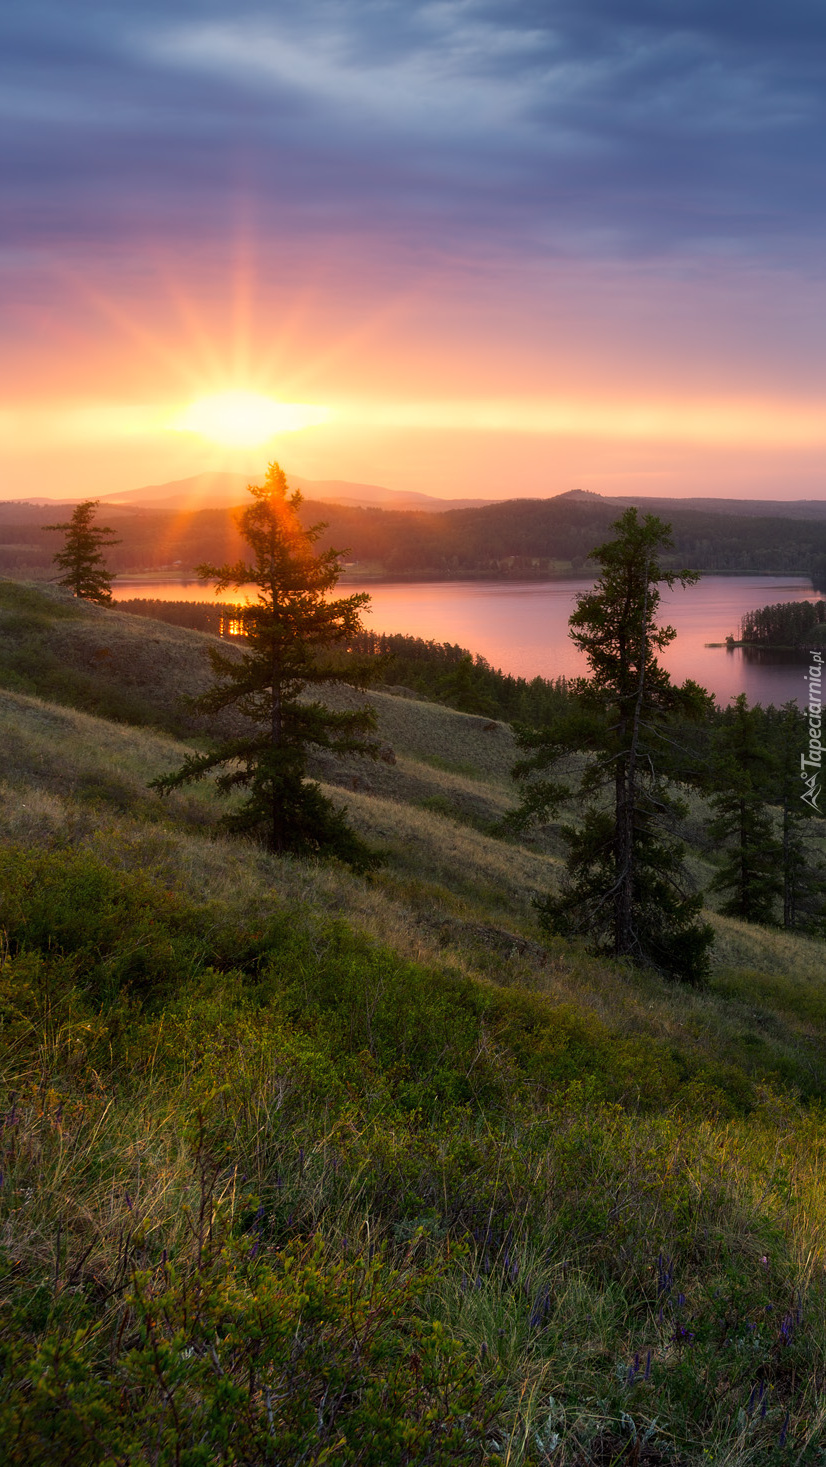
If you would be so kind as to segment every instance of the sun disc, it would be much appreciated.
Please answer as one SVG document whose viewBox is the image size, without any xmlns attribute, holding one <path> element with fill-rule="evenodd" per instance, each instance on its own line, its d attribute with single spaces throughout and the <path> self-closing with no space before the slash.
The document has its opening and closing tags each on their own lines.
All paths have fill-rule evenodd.
<svg viewBox="0 0 826 1467">
<path fill-rule="evenodd" d="M 247 447 L 258 445 L 281 433 L 296 431 L 325 422 L 330 415 L 327 409 L 317 405 L 280 402 L 266 395 L 244 391 L 231 391 L 202 398 L 189 405 L 170 425 L 175 430 L 193 432 L 212 441 L 230 446 Z"/>
</svg>

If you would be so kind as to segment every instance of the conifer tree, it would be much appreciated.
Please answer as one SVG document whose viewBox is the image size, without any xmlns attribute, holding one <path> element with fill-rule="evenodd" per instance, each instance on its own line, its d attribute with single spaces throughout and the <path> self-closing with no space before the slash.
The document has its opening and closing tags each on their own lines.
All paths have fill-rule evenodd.
<svg viewBox="0 0 826 1467">
<path fill-rule="evenodd" d="M 636 509 L 628 509 L 615 524 L 616 537 L 591 552 L 602 572 L 592 592 L 580 596 L 570 623 L 572 640 L 585 653 L 592 675 L 572 681 L 570 710 L 542 730 L 519 729 L 518 744 L 529 753 L 513 771 L 522 784 L 523 801 L 513 820 L 518 825 L 551 817 L 575 793 L 579 819 L 562 827 L 569 849 L 566 881 L 559 897 L 548 896 L 539 905 L 542 924 L 556 933 L 589 935 L 596 950 L 650 965 L 691 983 L 703 980 L 713 931 L 698 920 L 702 896 L 688 891 L 682 867 L 682 844 L 674 837 L 673 826 L 687 811 L 666 776 L 669 721 L 673 716 L 702 717 L 709 710 L 709 696 L 693 682 L 676 688 L 656 657 L 676 636 L 672 627 L 656 625 L 660 585 L 689 584 L 698 578 L 692 573 L 661 570 L 657 553 L 672 546 L 669 527 L 651 514 L 640 521 Z"/>
<path fill-rule="evenodd" d="M 773 779 L 777 766 L 769 742 L 762 708 L 749 708 L 746 695 L 741 693 L 724 715 L 715 739 L 715 782 L 717 791 L 710 802 L 717 815 L 710 827 L 711 839 L 723 848 L 723 862 L 712 883 L 712 889 L 728 895 L 720 910 L 726 915 L 757 923 L 771 923 L 775 918 L 777 904 L 783 893 L 783 852 L 767 803 L 773 792 Z"/>
<path fill-rule="evenodd" d="M 240 531 L 253 552 L 251 562 L 196 567 L 201 578 L 216 580 L 216 595 L 230 587 L 258 586 L 257 602 L 238 608 L 246 646 L 237 660 L 216 649 L 209 649 L 216 682 L 190 705 L 198 712 L 215 715 L 232 708 L 252 725 L 250 732 L 222 742 L 211 752 L 190 755 L 178 771 L 153 782 L 163 793 L 222 768 L 217 784 L 225 793 L 239 787 L 249 792 L 245 803 L 226 822 L 231 828 L 258 833 L 273 852 L 334 853 L 356 865 L 370 864 L 370 853 L 349 828 L 343 814 L 305 774 L 311 745 L 340 753 L 376 754 L 376 742 L 368 737 L 376 723 L 371 707 L 339 712 L 301 694 L 342 679 L 341 667 L 332 654 L 361 630 L 360 612 L 370 599 L 365 592 L 334 600 L 326 599 L 341 574 L 341 552 L 330 549 L 316 554 L 313 547 L 325 526 L 302 527 L 298 513 L 303 496 L 291 491 L 278 463 L 270 463 L 263 486 L 248 485 L 253 501 L 239 514 Z M 347 669 L 347 681 L 358 680 L 359 669 L 355 663 Z"/>
<path fill-rule="evenodd" d="M 814 590 L 826 593 L 826 555 L 821 555 L 813 558 L 811 568 L 811 579 Z"/>
<path fill-rule="evenodd" d="M 112 538 L 115 532 L 108 527 L 97 526 L 92 522 L 99 500 L 87 500 L 76 506 L 69 521 L 42 527 L 44 529 L 64 532 L 66 537 L 63 549 L 54 555 L 54 562 L 64 573 L 57 579 L 59 584 L 71 590 L 75 596 L 102 605 L 110 605 L 112 601 L 111 586 L 112 577 L 107 570 L 101 546 L 122 543 Z"/>
</svg>

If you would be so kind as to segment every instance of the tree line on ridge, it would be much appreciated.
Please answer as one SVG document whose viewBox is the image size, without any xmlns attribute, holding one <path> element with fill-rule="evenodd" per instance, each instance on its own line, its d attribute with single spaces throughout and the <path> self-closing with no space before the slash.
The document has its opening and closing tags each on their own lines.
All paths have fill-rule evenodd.
<svg viewBox="0 0 826 1467">
<path fill-rule="evenodd" d="M 618 510 L 609 501 L 582 499 L 563 494 L 546 500 L 510 500 L 476 509 L 419 512 L 303 502 L 297 513 L 305 527 L 324 520 L 319 548 L 346 547 L 348 561 L 357 562 L 358 572 L 401 578 L 456 578 L 533 579 L 589 573 L 588 556 L 609 532 Z M 675 507 L 669 513 L 674 546 L 663 554 L 663 564 L 670 570 L 685 564 L 704 572 L 792 573 L 810 575 L 817 589 L 826 589 L 826 521 L 787 519 L 774 515 L 747 517 Z M 188 574 L 200 563 L 233 563 L 245 548 L 232 510 L 203 510 L 188 514 L 154 510 L 108 510 L 116 519 L 119 542 L 108 559 L 112 571 L 172 569 Z M 34 507 L 19 507 L 19 522 L 4 517 L 0 573 L 42 573 L 49 566 L 53 547 Z"/>
</svg>

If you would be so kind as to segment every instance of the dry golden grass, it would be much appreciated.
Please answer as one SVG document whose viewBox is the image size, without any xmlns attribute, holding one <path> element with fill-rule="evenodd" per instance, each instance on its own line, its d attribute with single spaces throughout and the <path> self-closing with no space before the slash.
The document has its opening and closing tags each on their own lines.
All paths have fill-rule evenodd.
<svg viewBox="0 0 826 1467">
<path fill-rule="evenodd" d="M 710 913 L 710 919 L 715 929 L 715 966 L 719 968 L 728 967 L 748 967 L 769 975 L 782 975 L 793 983 L 825 982 L 826 978 L 826 952 L 822 941 L 804 934 L 763 927 Z"/>
<path fill-rule="evenodd" d="M 324 783 L 393 801 L 412 807 L 432 808 L 461 822 L 485 828 L 497 826 L 513 806 L 513 798 L 506 788 L 496 783 L 485 783 L 477 777 L 455 772 L 400 753 L 392 764 L 383 759 L 349 758 L 341 761 L 330 755 L 311 757 L 309 768 L 311 775 Z"/>
<path fill-rule="evenodd" d="M 0 577 L 0 646 L 12 652 L 31 636 L 66 673 L 90 677 L 99 687 L 115 689 L 167 718 L 181 715 L 181 696 L 197 694 L 209 684 L 211 676 L 207 650 L 215 640 L 196 631 L 138 619 L 113 607 L 102 607 L 76 599 L 60 587 L 11 581 Z"/>
<path fill-rule="evenodd" d="M 322 759 L 315 764 L 318 776 L 330 782 L 411 803 L 430 798 L 446 800 L 460 816 L 497 822 L 516 802 L 510 771 L 516 757 L 512 730 L 504 723 L 457 712 L 441 705 L 379 691 L 363 692 L 341 685 L 327 689 L 323 698 L 330 706 L 351 708 L 368 703 L 375 711 L 377 719 L 376 737 L 380 746 L 394 754 L 396 764 L 362 759 Z"/>
<path fill-rule="evenodd" d="M 355 792 L 337 790 L 336 795 L 345 805 L 355 828 L 380 849 L 388 853 L 393 871 L 412 880 L 427 882 L 468 901 L 477 909 L 524 918 L 530 915 L 532 899 L 557 881 L 560 867 L 553 858 L 496 839 L 457 823 L 450 816 Z"/>
<path fill-rule="evenodd" d="M 442 760 L 461 774 L 474 772 L 488 783 L 497 784 L 511 792 L 510 771 L 516 757 L 512 732 L 504 723 L 458 712 L 433 703 L 427 703 L 376 692 L 369 695 L 378 713 L 380 735 L 401 752 L 423 759 Z"/>
<path fill-rule="evenodd" d="M 87 805 L 95 802 L 122 811 L 133 810 L 155 818 L 168 817 L 201 822 L 217 819 L 218 810 L 213 782 L 204 781 L 182 797 L 176 794 L 167 803 L 147 788 L 149 781 L 181 762 L 182 745 L 171 737 L 103 719 L 33 697 L 4 690 L 0 694 L 0 739 L 4 751 L 3 770 L 7 786 L 21 781 L 43 794 L 62 794 Z"/>
</svg>

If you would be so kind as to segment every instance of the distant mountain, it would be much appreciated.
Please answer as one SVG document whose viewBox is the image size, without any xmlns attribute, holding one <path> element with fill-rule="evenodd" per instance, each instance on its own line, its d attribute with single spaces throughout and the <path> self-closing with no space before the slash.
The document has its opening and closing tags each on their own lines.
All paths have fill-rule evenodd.
<svg viewBox="0 0 826 1467">
<path fill-rule="evenodd" d="M 577 499 L 583 502 L 600 503 L 611 506 L 626 507 L 635 506 L 651 513 L 665 516 L 680 511 L 692 511 L 733 516 L 762 517 L 801 520 L 826 520 L 826 490 L 822 499 L 804 500 L 759 500 L 689 497 L 603 496 L 586 491 L 572 491 L 558 497 L 562 499 Z"/>
<path fill-rule="evenodd" d="M 102 503 L 116 507 L 124 506 L 189 511 L 210 508 L 224 508 L 244 502 L 246 486 L 250 481 L 249 476 L 230 472 L 208 472 L 183 479 L 100 496 Z M 440 511 L 458 508 L 475 508 L 499 501 L 476 498 L 445 500 L 413 491 L 395 491 L 381 486 L 338 480 L 312 480 L 296 474 L 288 474 L 289 482 L 309 499 L 360 507 L 378 507 Z"/>
<path fill-rule="evenodd" d="M 134 489 L 114 492 L 100 496 L 102 503 L 115 506 L 197 511 L 206 508 L 222 508 L 242 502 L 248 478 L 244 474 L 229 472 L 208 472 L 189 477 Z"/>
<path fill-rule="evenodd" d="M 680 511 L 740 517 L 782 518 L 796 520 L 826 520 L 826 490 L 822 499 L 798 500 L 766 500 L 687 497 L 605 496 L 592 491 L 576 489 L 545 499 L 613 510 L 631 506 L 667 517 Z M 98 496 L 103 504 L 113 509 L 130 510 L 148 509 L 181 512 L 227 508 L 244 502 L 248 475 L 229 472 L 208 472 L 181 479 Z M 504 497 L 496 499 L 470 498 L 445 499 L 413 491 L 392 490 L 383 486 L 340 480 L 315 480 L 291 473 L 288 480 L 309 499 L 343 506 L 438 512 L 479 508 L 507 502 Z M 0 523 L 16 518 L 16 507 L 59 507 L 76 502 L 32 495 L 23 500 L 0 501 Z"/>
<path fill-rule="evenodd" d="M 290 484 L 299 488 L 308 499 L 326 501 L 359 507 L 379 507 L 437 512 L 455 509 L 471 509 L 502 502 L 501 499 L 473 498 L 446 499 L 413 491 L 395 491 L 380 486 L 366 485 L 337 480 L 310 480 L 297 475 L 289 475 Z"/>
</svg>

